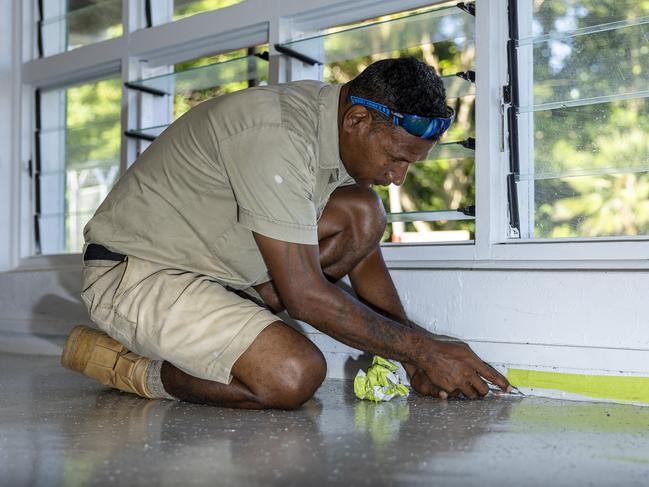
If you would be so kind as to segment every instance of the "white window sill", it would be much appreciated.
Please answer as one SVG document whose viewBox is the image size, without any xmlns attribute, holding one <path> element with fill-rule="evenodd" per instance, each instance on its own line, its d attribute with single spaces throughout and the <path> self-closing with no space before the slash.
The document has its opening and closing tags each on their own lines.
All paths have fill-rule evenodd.
<svg viewBox="0 0 649 487">
<path fill-rule="evenodd" d="M 453 244 L 383 244 L 383 254 L 389 269 L 481 269 L 485 270 L 516 269 L 611 270 L 649 270 L 649 239 L 643 237 L 634 239 L 590 240 L 554 241 L 518 241 L 491 245 L 478 258 L 478 248 L 472 241 Z"/>
</svg>

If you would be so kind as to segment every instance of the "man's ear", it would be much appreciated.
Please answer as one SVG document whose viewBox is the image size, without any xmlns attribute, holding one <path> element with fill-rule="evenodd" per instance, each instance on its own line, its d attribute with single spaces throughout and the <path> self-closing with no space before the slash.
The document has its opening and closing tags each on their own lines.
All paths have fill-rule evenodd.
<svg viewBox="0 0 649 487">
<path fill-rule="evenodd" d="M 372 115 L 367 108 L 360 105 L 352 105 L 346 112 L 343 118 L 343 131 L 352 132 L 368 130 L 370 128 L 372 120 Z"/>
</svg>

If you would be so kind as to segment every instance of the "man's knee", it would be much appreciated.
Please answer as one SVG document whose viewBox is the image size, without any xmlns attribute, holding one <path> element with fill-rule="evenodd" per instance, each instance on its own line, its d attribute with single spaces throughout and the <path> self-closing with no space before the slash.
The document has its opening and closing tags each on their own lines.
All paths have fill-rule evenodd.
<svg viewBox="0 0 649 487">
<path fill-rule="evenodd" d="M 307 347 L 301 353 L 290 355 L 283 359 L 280 365 L 275 368 L 272 380 L 267 381 L 258 391 L 258 398 L 262 405 L 270 408 L 293 409 L 298 407 L 311 398 L 322 383 L 326 375 L 326 361 L 321 351 L 309 342 Z"/>
<path fill-rule="evenodd" d="M 382 201 L 379 195 L 372 189 L 368 187 L 357 187 L 354 191 L 352 202 L 350 205 L 351 225 L 354 229 L 353 233 L 359 244 L 364 243 L 370 246 L 376 245 L 380 240 L 385 230 L 387 222 L 387 215 Z"/>
</svg>

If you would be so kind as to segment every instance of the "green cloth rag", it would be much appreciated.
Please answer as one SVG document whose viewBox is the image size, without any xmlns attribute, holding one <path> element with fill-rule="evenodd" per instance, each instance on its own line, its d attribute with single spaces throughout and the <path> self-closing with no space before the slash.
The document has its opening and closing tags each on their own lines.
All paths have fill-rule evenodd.
<svg viewBox="0 0 649 487">
<path fill-rule="evenodd" d="M 354 393 L 358 398 L 377 402 L 390 400 L 396 396 L 408 396 L 409 390 L 407 386 L 401 383 L 399 376 L 396 373 L 399 367 L 390 361 L 378 356 L 374 356 L 372 364 L 367 371 L 359 370 L 354 381 Z"/>
</svg>

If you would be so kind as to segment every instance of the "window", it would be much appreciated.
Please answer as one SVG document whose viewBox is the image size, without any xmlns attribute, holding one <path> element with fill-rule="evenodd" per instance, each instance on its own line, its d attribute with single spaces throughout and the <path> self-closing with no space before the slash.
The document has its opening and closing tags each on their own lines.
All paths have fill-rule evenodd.
<svg viewBox="0 0 649 487">
<path fill-rule="evenodd" d="M 456 111 L 456 120 L 451 129 L 431 152 L 428 159 L 412 165 L 403 186 L 375 187 L 389 213 L 390 223 L 383 240 L 398 242 L 468 241 L 474 238 L 475 226 L 473 220 L 475 200 L 474 153 L 476 135 L 474 121 L 475 91 L 473 84 L 475 51 L 474 44 L 474 17 L 454 4 L 445 3 L 434 8 L 384 16 L 373 20 L 327 30 L 323 35 L 286 43 L 279 48 L 289 55 L 302 54 L 304 60 L 323 65 L 323 80 L 330 83 L 346 83 L 374 61 L 392 57 L 413 56 L 435 67 L 445 83 L 449 103 Z"/>
<path fill-rule="evenodd" d="M 510 0 L 512 28 L 510 46 L 512 57 L 510 80 L 512 84 L 512 136 L 519 140 L 512 147 L 510 197 L 513 201 L 512 225 L 523 239 L 574 237 L 611 237 L 649 235 L 649 42 L 649 3 L 630 0 L 607 2 L 592 0 Z"/>
<path fill-rule="evenodd" d="M 117 77 L 87 83 L 37 92 L 39 108 L 37 131 L 38 144 L 35 168 L 36 214 L 35 223 L 36 253 L 50 254 L 81 251 L 83 243 L 83 227 L 112 187 L 119 175 L 120 161 L 120 148 L 121 80 Z"/>
<path fill-rule="evenodd" d="M 61 53 L 83 46 L 122 35 L 122 0 L 43 0 L 39 2 L 40 14 L 40 19 L 38 27 L 38 48 L 40 57 Z"/>
<path fill-rule="evenodd" d="M 185 18 L 199 13 L 228 7 L 242 2 L 246 0 L 145 0 L 147 12 L 149 12 L 150 20 L 150 24 L 156 25 Z"/>
</svg>

